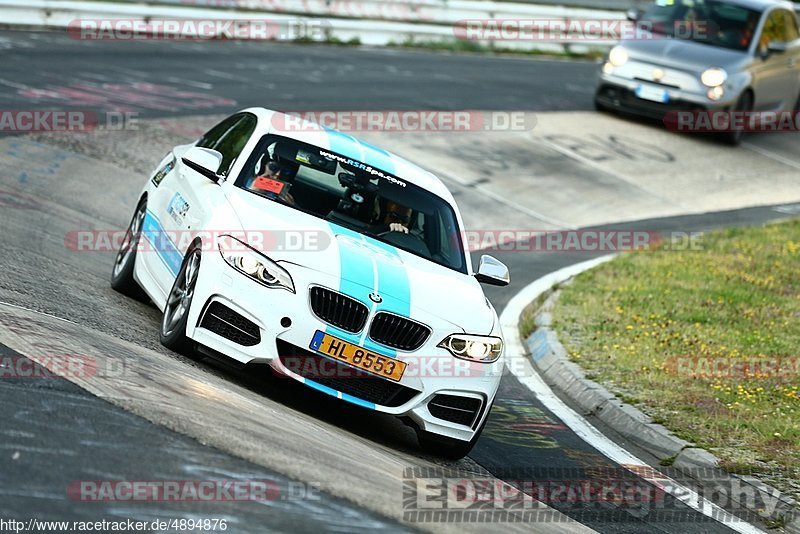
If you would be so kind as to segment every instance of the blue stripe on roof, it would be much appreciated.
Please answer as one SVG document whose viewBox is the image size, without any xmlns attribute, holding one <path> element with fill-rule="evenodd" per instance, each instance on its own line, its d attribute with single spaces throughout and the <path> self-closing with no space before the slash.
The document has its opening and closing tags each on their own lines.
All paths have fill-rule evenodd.
<svg viewBox="0 0 800 534">
<path fill-rule="evenodd" d="M 363 159 L 365 155 L 362 150 L 361 145 L 358 140 L 353 137 L 333 129 L 325 128 L 330 145 L 330 149 L 334 152 L 352 159 L 366 163 Z"/>
<path fill-rule="evenodd" d="M 362 160 L 363 162 L 373 166 L 381 170 L 392 174 L 396 173 L 395 157 L 387 151 L 385 150 L 360 140 L 358 142 L 365 150 L 365 156 L 366 160 Z"/>
</svg>

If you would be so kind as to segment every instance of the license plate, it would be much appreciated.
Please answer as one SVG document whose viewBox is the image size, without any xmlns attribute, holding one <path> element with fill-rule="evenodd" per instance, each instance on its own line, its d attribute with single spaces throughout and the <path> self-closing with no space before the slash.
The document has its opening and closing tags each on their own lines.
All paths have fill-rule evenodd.
<svg viewBox="0 0 800 534">
<path fill-rule="evenodd" d="M 365 371 L 394 381 L 400 380 L 406 368 L 407 364 L 398 360 L 376 354 L 354 344 L 339 339 L 321 331 L 316 331 L 310 345 L 311 349 L 330 357 L 346 363 Z"/>
<path fill-rule="evenodd" d="M 667 91 L 658 87 L 643 85 L 638 85 L 635 90 L 635 95 L 642 99 L 663 103 L 669 102 L 669 95 Z"/>
</svg>

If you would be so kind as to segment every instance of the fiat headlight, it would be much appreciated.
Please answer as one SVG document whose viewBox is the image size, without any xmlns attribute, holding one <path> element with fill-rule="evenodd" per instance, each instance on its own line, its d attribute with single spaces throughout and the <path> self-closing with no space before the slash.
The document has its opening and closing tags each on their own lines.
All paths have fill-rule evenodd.
<svg viewBox="0 0 800 534">
<path fill-rule="evenodd" d="M 228 235 L 224 235 L 219 238 L 218 243 L 219 250 L 226 263 L 244 275 L 267 287 L 284 289 L 294 293 L 295 289 L 292 278 L 286 270 L 275 262 L 243 242 Z"/>
<path fill-rule="evenodd" d="M 491 363 L 497 361 L 502 352 L 503 346 L 503 341 L 497 337 L 462 334 L 453 334 L 444 339 L 438 346 L 446 349 L 457 358 L 484 363 Z"/>
<path fill-rule="evenodd" d="M 701 73 L 701 81 L 705 86 L 710 87 L 714 87 L 721 86 L 727 79 L 727 74 L 725 70 L 720 68 L 710 68 Z"/>
<path fill-rule="evenodd" d="M 610 50 L 608 58 L 608 62 L 615 67 L 619 67 L 623 65 L 627 62 L 629 58 L 628 54 L 626 50 L 623 46 L 617 45 Z"/>
</svg>

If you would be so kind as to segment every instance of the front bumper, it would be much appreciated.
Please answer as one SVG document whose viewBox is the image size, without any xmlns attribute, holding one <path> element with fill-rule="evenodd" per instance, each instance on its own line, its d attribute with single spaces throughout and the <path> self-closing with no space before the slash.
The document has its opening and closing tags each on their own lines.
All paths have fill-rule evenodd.
<svg viewBox="0 0 800 534">
<path fill-rule="evenodd" d="M 492 364 L 478 364 L 457 359 L 444 349 L 435 346 L 446 336 L 454 333 L 450 324 L 436 324 L 430 320 L 421 320 L 434 331 L 421 348 L 412 353 L 387 348 L 382 350 L 372 341 L 368 350 L 409 364 L 400 381 L 396 382 L 367 373 L 311 350 L 309 344 L 318 330 L 363 347 L 365 336 L 348 333 L 322 321 L 311 312 L 308 293 L 310 285 L 337 286 L 338 281 L 327 279 L 317 271 L 294 265 L 285 266 L 291 271 L 297 293 L 261 286 L 228 266 L 216 252 L 203 253 L 200 271 L 188 319 L 187 336 L 207 348 L 243 363 L 265 363 L 276 371 L 321 392 L 365 408 L 407 418 L 424 431 L 460 440 L 470 440 L 487 415 L 496 394 L 503 368 L 503 358 Z M 474 417 L 457 417 L 464 405 L 475 410 Z M 449 411 L 440 406 L 454 400 L 458 402 Z M 220 305 L 234 314 L 220 314 Z M 367 323 L 367 329 L 376 310 L 373 308 Z M 209 309 L 214 311 L 215 317 L 209 320 Z"/>
<path fill-rule="evenodd" d="M 598 107 L 629 113 L 657 120 L 663 121 L 667 113 L 674 111 L 728 111 L 736 102 L 739 95 L 728 95 L 719 101 L 712 101 L 703 93 L 683 90 L 672 86 L 661 85 L 643 80 L 634 80 L 618 76 L 601 73 L 595 94 L 595 101 Z M 664 103 L 641 98 L 634 93 L 639 85 L 654 87 L 665 90 L 669 97 L 668 102 Z"/>
</svg>

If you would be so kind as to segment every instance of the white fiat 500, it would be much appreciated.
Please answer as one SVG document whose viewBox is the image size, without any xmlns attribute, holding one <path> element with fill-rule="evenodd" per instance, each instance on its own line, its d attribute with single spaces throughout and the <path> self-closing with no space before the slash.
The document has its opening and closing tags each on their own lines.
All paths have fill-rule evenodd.
<svg viewBox="0 0 800 534">
<path fill-rule="evenodd" d="M 503 340 L 496 312 L 485 297 L 479 282 L 504 286 L 510 280 L 506 266 L 486 255 L 474 273 L 462 233 L 462 221 L 452 195 L 435 175 L 388 152 L 344 134 L 258 107 L 234 114 L 211 129 L 198 142 L 173 148 L 146 182 L 114 266 L 111 287 L 130 296 L 147 296 L 163 311 L 160 338 L 165 347 L 188 354 L 223 355 L 243 363 L 263 363 L 315 390 L 369 409 L 396 415 L 415 427 L 422 447 L 448 457 L 464 457 L 477 441 L 492 406 L 502 374 Z"/>
</svg>

